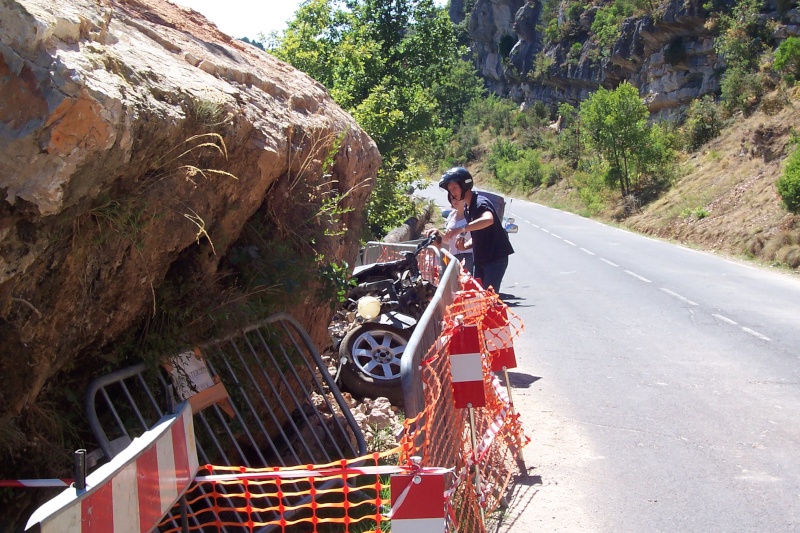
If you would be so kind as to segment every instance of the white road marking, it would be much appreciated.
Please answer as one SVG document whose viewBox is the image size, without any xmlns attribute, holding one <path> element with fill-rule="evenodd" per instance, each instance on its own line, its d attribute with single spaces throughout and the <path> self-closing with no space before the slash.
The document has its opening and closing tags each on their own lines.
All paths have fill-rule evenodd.
<svg viewBox="0 0 800 533">
<path fill-rule="evenodd" d="M 612 262 L 604 258 L 601 258 L 600 260 L 614 267 L 618 267 L 619 265 Z"/>
<path fill-rule="evenodd" d="M 712 314 L 714 317 L 722 321 L 731 325 L 738 325 L 738 323 L 724 316 L 717 314 Z"/>
<path fill-rule="evenodd" d="M 550 231 L 544 228 L 540 228 L 541 230 L 542 231 L 549 234 L 550 232 Z"/>
<path fill-rule="evenodd" d="M 589 250 L 588 250 L 584 248 L 580 248 L 582 251 L 590 255 L 595 255 L 594 253 Z"/>
<path fill-rule="evenodd" d="M 665 288 L 661 288 L 662 291 L 690 305 L 696 306 L 698 305 L 697 303 L 674 292 L 670 290 Z"/>
<path fill-rule="evenodd" d="M 762 340 L 766 341 L 770 341 L 771 339 L 763 335 L 758 332 L 746 327 L 742 327 L 742 330 L 751 335 Z"/>
<path fill-rule="evenodd" d="M 572 246 L 577 246 L 576 244 L 568 240 L 564 239 L 564 242 Z"/>
<path fill-rule="evenodd" d="M 551 233 L 552 236 L 559 239 L 562 239 L 562 237 L 556 234 Z"/>
<path fill-rule="evenodd" d="M 651 283 L 651 281 L 633 272 L 628 270 L 625 270 L 623 271 L 634 277 L 644 282 Z"/>
</svg>

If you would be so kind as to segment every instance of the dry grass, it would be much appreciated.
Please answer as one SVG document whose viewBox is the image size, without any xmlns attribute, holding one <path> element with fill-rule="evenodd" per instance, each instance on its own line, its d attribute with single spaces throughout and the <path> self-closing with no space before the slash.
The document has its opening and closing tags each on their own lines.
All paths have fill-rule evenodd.
<svg viewBox="0 0 800 533">
<path fill-rule="evenodd" d="M 720 136 L 694 153 L 688 154 L 680 164 L 683 176 L 667 194 L 644 208 L 643 213 L 629 218 L 625 224 L 637 230 L 733 255 L 740 255 L 797 268 L 800 263 L 800 231 L 797 227 L 798 217 L 790 214 L 782 206 L 774 184 L 783 172 L 783 162 L 790 150 L 791 130 L 800 131 L 799 95 L 793 93 L 793 99 L 774 96 L 769 101 L 768 114 L 760 110 L 749 117 L 736 117 Z M 780 99 L 782 106 L 772 105 Z"/>
</svg>

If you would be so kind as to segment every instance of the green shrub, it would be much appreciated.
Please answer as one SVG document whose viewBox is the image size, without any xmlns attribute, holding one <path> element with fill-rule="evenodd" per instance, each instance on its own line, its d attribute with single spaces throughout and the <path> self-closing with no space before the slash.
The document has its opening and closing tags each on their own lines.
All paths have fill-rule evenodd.
<svg viewBox="0 0 800 533">
<path fill-rule="evenodd" d="M 800 38 L 794 37 L 790 37 L 783 41 L 779 46 L 775 52 L 775 57 L 773 65 L 777 71 L 783 73 L 786 81 L 790 83 L 800 79 Z"/>
<path fill-rule="evenodd" d="M 688 113 L 688 117 L 684 125 L 684 133 L 686 137 L 686 141 L 690 149 L 694 150 L 718 136 L 721 132 L 722 124 L 718 106 L 711 95 L 706 95 L 701 98 L 694 100 L 690 106 Z"/>
<path fill-rule="evenodd" d="M 582 51 L 582 43 L 578 42 L 574 42 L 571 46 L 567 55 L 567 61 L 569 64 L 576 65 L 578 64 Z"/>
<path fill-rule="evenodd" d="M 721 96 L 723 109 L 730 115 L 738 111 L 748 114 L 758 102 L 763 93 L 763 85 L 758 73 L 746 69 L 741 67 L 734 67 L 727 70 L 721 84 Z"/>
<path fill-rule="evenodd" d="M 613 44 L 618 38 L 620 34 L 620 24 L 624 17 L 618 4 L 616 3 L 601 7 L 597 11 L 591 26 L 591 30 L 594 35 L 594 40 L 602 50 L 603 55 L 608 55 Z"/>
<path fill-rule="evenodd" d="M 783 174 L 778 180 L 776 186 L 785 207 L 790 211 L 796 214 L 800 213 L 800 149 L 796 148 L 789 157 Z"/>
<path fill-rule="evenodd" d="M 541 185 L 545 177 L 545 170 L 541 164 L 539 152 L 534 150 L 522 150 L 518 154 L 516 159 L 504 159 L 499 161 L 494 171 L 497 179 L 504 188 L 508 189 L 519 188 L 525 193 Z"/>
</svg>

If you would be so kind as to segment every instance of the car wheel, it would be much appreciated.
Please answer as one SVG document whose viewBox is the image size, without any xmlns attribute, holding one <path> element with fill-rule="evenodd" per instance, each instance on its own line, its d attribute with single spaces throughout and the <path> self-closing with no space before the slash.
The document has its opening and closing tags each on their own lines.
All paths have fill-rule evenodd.
<svg viewBox="0 0 800 533">
<path fill-rule="evenodd" d="M 402 405 L 402 393 L 400 375 L 400 363 L 411 333 L 410 329 L 401 329 L 377 323 L 366 323 L 348 332 L 340 346 L 340 356 L 344 361 L 341 373 L 343 387 L 354 395 L 375 398 L 379 396 L 387 397 L 395 405 Z"/>
</svg>

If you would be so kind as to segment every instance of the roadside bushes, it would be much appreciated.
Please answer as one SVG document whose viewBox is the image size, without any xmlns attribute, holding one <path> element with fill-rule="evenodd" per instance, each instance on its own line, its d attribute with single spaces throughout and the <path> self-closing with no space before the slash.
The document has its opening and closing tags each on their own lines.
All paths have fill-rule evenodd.
<svg viewBox="0 0 800 533">
<path fill-rule="evenodd" d="M 695 150 L 704 144 L 715 138 L 720 134 L 722 127 L 722 122 L 718 106 L 711 95 L 706 95 L 701 98 L 694 100 L 690 106 L 687 118 L 683 128 L 688 146 L 691 150 Z"/>
<path fill-rule="evenodd" d="M 541 153 L 537 150 L 520 148 L 515 142 L 500 139 L 496 141 L 493 146 L 487 162 L 487 168 L 492 171 L 500 186 L 506 190 L 518 188 L 524 192 L 528 192 L 541 185 L 546 181 L 550 181 L 551 168 L 541 163 Z"/>
<path fill-rule="evenodd" d="M 793 213 L 797 214 L 800 213 L 800 149 L 797 144 L 800 143 L 800 137 L 795 136 L 795 148 L 791 155 L 787 158 L 787 163 L 783 174 L 778 180 L 776 186 L 786 208 Z"/>
</svg>

